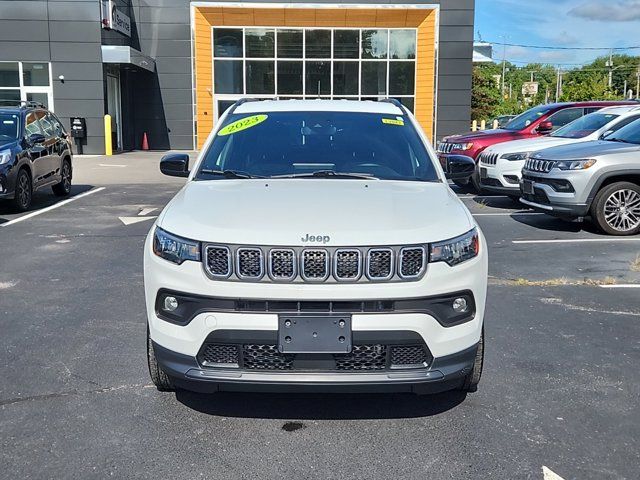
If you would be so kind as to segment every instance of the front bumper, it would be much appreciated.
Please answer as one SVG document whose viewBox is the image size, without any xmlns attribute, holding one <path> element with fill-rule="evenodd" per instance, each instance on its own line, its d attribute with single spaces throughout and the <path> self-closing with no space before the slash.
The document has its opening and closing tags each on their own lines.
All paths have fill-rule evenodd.
<svg viewBox="0 0 640 480">
<path fill-rule="evenodd" d="M 520 196 L 520 186 L 519 182 L 521 178 L 521 170 L 523 162 L 517 162 L 499 159 L 495 165 L 489 165 L 481 162 L 478 167 L 480 178 L 480 183 L 483 189 L 492 192 L 515 196 Z M 481 171 L 484 170 L 484 178 Z"/>
<path fill-rule="evenodd" d="M 580 218 L 589 215 L 590 205 L 580 201 L 579 196 L 576 190 L 569 192 L 560 192 L 553 188 L 550 182 L 555 180 L 568 181 L 572 179 L 566 175 L 560 175 L 546 174 L 523 172 L 524 174 L 521 184 L 521 197 L 520 202 L 540 212 L 546 213 L 552 216 L 564 218 Z M 522 182 L 526 179 L 532 181 L 533 193 L 525 193 L 522 186 Z"/>
<path fill-rule="evenodd" d="M 206 393 L 221 391 L 293 391 L 297 392 L 320 391 L 358 392 L 368 391 L 434 393 L 455 389 L 463 384 L 464 377 L 472 370 L 477 350 L 477 344 L 454 354 L 434 359 L 428 367 L 408 370 L 369 372 L 347 372 L 311 371 L 279 372 L 252 371 L 233 369 L 211 369 L 201 367 L 196 357 L 179 354 L 154 343 L 154 349 L 159 366 L 169 375 L 176 386 L 188 390 Z"/>
</svg>

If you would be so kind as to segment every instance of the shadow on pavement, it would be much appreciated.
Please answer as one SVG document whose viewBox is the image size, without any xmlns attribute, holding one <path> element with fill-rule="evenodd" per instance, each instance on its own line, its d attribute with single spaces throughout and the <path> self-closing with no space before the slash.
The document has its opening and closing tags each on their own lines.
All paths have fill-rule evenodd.
<svg viewBox="0 0 640 480">
<path fill-rule="evenodd" d="M 72 187 L 70 195 L 63 197 L 57 197 L 52 193 L 50 188 L 46 187 L 41 190 L 34 192 L 31 207 L 25 212 L 16 212 L 13 208 L 11 202 L 6 200 L 0 202 L 0 224 L 4 223 L 35 211 L 52 206 L 60 202 L 68 199 L 92 189 L 94 185 L 72 185 Z"/>
<path fill-rule="evenodd" d="M 580 222 L 565 220 L 547 215 L 533 216 L 526 216 L 512 215 L 511 218 L 520 223 L 542 230 L 561 232 L 577 233 L 582 231 L 600 236 L 605 236 L 591 222 L 587 221 Z"/>
<path fill-rule="evenodd" d="M 431 395 L 397 394 L 319 394 L 247 393 L 225 392 L 210 394 L 202 394 L 179 390 L 175 393 L 177 400 L 186 406 L 199 412 L 216 416 L 266 419 L 331 420 L 377 419 L 417 418 L 437 415 L 452 409 L 462 403 L 466 397 L 466 393 L 454 391 Z"/>
</svg>

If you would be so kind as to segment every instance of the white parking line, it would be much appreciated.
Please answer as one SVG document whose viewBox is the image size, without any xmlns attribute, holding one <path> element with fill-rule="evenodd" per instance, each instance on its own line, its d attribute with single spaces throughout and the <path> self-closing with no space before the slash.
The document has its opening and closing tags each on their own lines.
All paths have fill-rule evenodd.
<svg viewBox="0 0 640 480">
<path fill-rule="evenodd" d="M 545 215 L 544 213 L 532 212 L 509 212 L 507 213 L 501 212 L 499 213 L 474 213 L 471 215 L 476 216 L 511 216 L 515 215 L 520 216 L 534 216 Z"/>
<path fill-rule="evenodd" d="M 42 214 L 63 206 L 74 201 L 92 194 L 96 193 L 105 189 L 105 187 L 99 187 L 77 195 L 73 197 L 55 204 L 48 207 L 43 208 L 1 224 L 0 223 L 0 227 L 6 227 L 15 224 Z"/>
<path fill-rule="evenodd" d="M 599 285 L 599 287 L 609 289 L 621 288 L 622 289 L 629 289 L 640 288 L 640 284 L 614 284 L 612 285 Z"/>
<path fill-rule="evenodd" d="M 464 199 L 469 198 L 467 199 L 484 198 L 490 198 L 488 199 L 495 198 L 509 198 L 509 196 L 505 195 L 483 195 L 465 194 L 461 194 L 463 195 L 458 194 L 458 197 Z"/>
<path fill-rule="evenodd" d="M 640 242 L 640 237 L 636 237 L 632 238 L 600 238 L 578 239 L 558 239 L 536 240 L 513 240 L 512 243 L 515 244 L 542 244 L 565 243 L 586 243 L 605 242 L 609 243 L 628 242 Z"/>
</svg>

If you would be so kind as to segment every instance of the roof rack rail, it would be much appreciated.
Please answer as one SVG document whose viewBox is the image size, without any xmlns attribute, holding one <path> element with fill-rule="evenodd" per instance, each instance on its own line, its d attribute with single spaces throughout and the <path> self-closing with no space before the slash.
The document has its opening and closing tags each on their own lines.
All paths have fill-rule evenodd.
<svg viewBox="0 0 640 480">
<path fill-rule="evenodd" d="M 24 101 L 4 100 L 0 100 L 0 106 L 13 106 L 21 108 L 28 107 L 43 108 L 47 109 L 42 103 L 31 101 Z"/>
<path fill-rule="evenodd" d="M 378 100 L 381 102 L 390 103 L 399 108 L 404 115 L 406 112 L 406 107 L 398 100 L 394 98 L 385 98 Z"/>
<path fill-rule="evenodd" d="M 230 115 L 241 105 L 248 102 L 259 101 L 263 99 L 248 97 L 243 97 L 237 101 L 228 109 L 227 114 Z"/>
</svg>

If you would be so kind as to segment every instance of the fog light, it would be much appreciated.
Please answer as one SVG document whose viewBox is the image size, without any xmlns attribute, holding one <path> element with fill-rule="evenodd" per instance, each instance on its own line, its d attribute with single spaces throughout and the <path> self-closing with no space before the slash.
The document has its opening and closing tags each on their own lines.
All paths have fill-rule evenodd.
<svg viewBox="0 0 640 480">
<path fill-rule="evenodd" d="M 462 313 L 466 312 L 468 308 L 468 304 L 466 299 L 461 297 L 454 299 L 452 306 L 453 310 L 457 313 Z"/>
<path fill-rule="evenodd" d="M 172 296 L 168 296 L 164 298 L 163 306 L 163 310 L 168 312 L 172 312 L 176 310 L 178 307 L 178 300 L 174 297 Z"/>
</svg>

